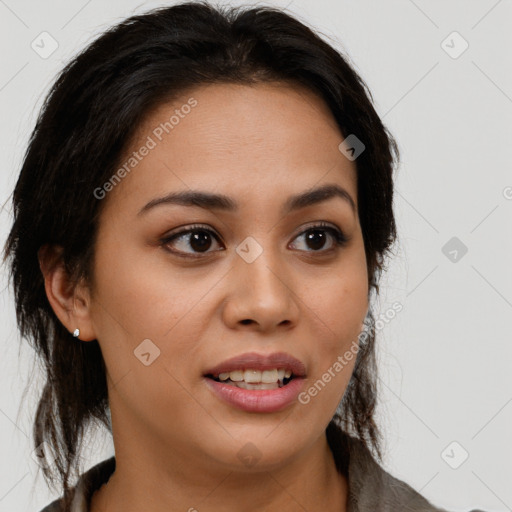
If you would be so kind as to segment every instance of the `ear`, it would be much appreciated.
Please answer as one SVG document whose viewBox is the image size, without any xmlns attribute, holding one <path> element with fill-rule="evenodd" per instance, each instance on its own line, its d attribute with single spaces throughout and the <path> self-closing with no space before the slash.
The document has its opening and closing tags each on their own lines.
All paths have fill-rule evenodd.
<svg viewBox="0 0 512 512">
<path fill-rule="evenodd" d="M 44 278 L 46 295 L 55 314 L 71 334 L 78 328 L 80 333 L 78 338 L 82 341 L 90 341 L 96 339 L 92 323 L 90 306 L 91 302 L 89 289 L 82 281 L 74 287 L 62 261 L 62 246 L 53 246 L 46 244 L 39 249 L 38 254 L 39 265 Z"/>
</svg>

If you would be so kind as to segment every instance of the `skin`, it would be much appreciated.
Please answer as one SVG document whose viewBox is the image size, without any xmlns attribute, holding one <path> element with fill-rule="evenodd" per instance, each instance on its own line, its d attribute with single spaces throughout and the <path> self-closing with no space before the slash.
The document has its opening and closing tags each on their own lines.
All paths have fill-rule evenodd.
<svg viewBox="0 0 512 512">
<path fill-rule="evenodd" d="M 338 473 L 324 433 L 349 382 L 355 357 L 306 405 L 297 402 L 275 413 L 247 413 L 221 401 L 205 384 L 203 372 L 226 359 L 250 351 L 265 354 L 284 350 L 305 363 L 307 373 L 303 391 L 316 382 L 357 339 L 368 307 L 368 279 L 362 233 L 357 214 L 338 196 L 283 216 L 280 210 L 287 197 L 330 182 L 346 189 L 357 207 L 356 166 L 337 149 L 343 138 L 327 105 L 312 92 L 292 84 L 270 83 L 253 85 L 218 84 L 197 87 L 173 102 L 160 105 L 147 115 L 126 155 L 140 148 L 156 127 L 192 96 L 199 104 L 103 199 L 105 208 L 100 218 L 92 284 L 69 289 L 62 265 L 48 271 L 41 261 L 48 297 L 58 317 L 71 332 L 80 327 L 80 343 L 98 339 L 106 363 L 117 468 L 110 480 L 93 495 L 91 512 L 236 511 L 242 502 L 245 511 L 291 512 L 298 510 L 346 511 L 348 488 L 346 478 Z M 225 194 L 241 204 L 238 213 L 178 205 L 157 206 L 140 216 L 136 214 L 149 201 L 173 191 L 190 189 Z M 209 252 L 198 252 L 189 235 L 166 245 L 160 239 L 195 224 L 213 230 Z M 327 231 L 324 247 L 308 244 L 305 231 L 321 220 L 341 230 L 350 240 L 341 248 Z M 248 264 L 234 250 L 249 235 L 264 249 L 257 259 Z M 133 353 L 144 339 L 151 339 L 161 354 L 147 367 Z M 260 459 L 250 467 L 236 456 L 248 441 L 256 446 Z M 170 253 L 169 249 L 199 256 L 195 260 Z"/>
</svg>

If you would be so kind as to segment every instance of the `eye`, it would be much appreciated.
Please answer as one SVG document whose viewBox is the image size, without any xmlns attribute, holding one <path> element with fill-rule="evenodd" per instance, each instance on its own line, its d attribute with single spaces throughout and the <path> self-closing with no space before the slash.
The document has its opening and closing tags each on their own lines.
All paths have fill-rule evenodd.
<svg viewBox="0 0 512 512">
<path fill-rule="evenodd" d="M 168 249 L 170 252 L 179 254 L 180 256 L 196 258 L 201 256 L 193 256 L 194 253 L 189 252 L 185 249 L 190 248 L 197 253 L 207 253 L 212 245 L 212 240 L 217 244 L 220 238 L 211 230 L 205 227 L 198 225 L 193 225 L 190 228 L 171 235 L 161 240 L 161 243 L 166 246 L 172 245 L 179 248 L 176 250 Z"/>
<path fill-rule="evenodd" d="M 325 223 L 319 223 L 310 227 L 299 235 L 296 239 L 303 237 L 306 245 L 312 248 L 312 251 L 305 251 L 308 252 L 326 252 L 345 245 L 348 241 L 348 239 L 341 230 Z M 324 247 L 326 242 L 330 237 L 332 241 L 332 245 L 326 249 Z"/>
<path fill-rule="evenodd" d="M 178 232 L 166 237 L 161 240 L 162 245 L 167 247 L 171 246 L 175 249 L 166 249 L 169 251 L 183 257 L 200 258 L 200 254 L 205 254 L 217 251 L 208 251 L 212 246 L 219 243 L 220 239 L 217 234 L 210 229 L 200 225 L 194 225 L 186 229 Z M 295 240 L 305 236 L 304 240 L 306 245 L 313 249 L 305 252 L 329 252 L 338 247 L 344 246 L 349 240 L 341 230 L 325 223 L 319 223 L 310 227 L 295 238 Z M 331 241 L 331 246 L 326 249 L 324 247 L 329 238 Z"/>
</svg>

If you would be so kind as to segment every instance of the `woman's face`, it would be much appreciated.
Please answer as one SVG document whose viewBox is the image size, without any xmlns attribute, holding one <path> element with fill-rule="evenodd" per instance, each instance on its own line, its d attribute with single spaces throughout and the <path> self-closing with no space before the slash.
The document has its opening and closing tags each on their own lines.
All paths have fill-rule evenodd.
<svg viewBox="0 0 512 512">
<path fill-rule="evenodd" d="M 285 463 L 320 439 L 342 398 L 356 359 L 343 357 L 356 343 L 368 305 L 368 277 L 361 229 L 358 217 L 356 166 L 337 149 L 343 138 L 326 104 L 307 90 L 277 83 L 251 86 L 220 84 L 199 87 L 172 104 L 162 104 L 148 115 L 124 159 L 125 170 L 106 187 L 105 208 L 101 216 L 94 263 L 94 290 L 90 298 L 90 330 L 99 341 L 108 373 L 109 395 L 116 447 L 128 445 L 135 451 L 163 458 L 172 453 L 216 467 L 243 468 L 245 455 L 257 456 L 259 468 Z M 274 369 L 292 369 L 295 376 L 284 387 L 265 391 L 240 389 L 235 382 L 242 375 L 247 381 L 276 380 Z M 186 191 L 227 197 L 233 208 L 213 199 L 192 204 L 155 200 Z M 290 203 L 291 199 L 327 185 L 342 188 L 352 201 L 337 194 Z M 229 383 L 216 382 L 206 375 L 221 372 L 229 375 Z M 343 245 L 336 244 L 338 230 L 348 239 Z M 230 367 L 223 362 L 239 357 Z M 267 372 L 240 372 L 249 368 Z M 265 359 L 277 353 L 288 356 Z"/>
</svg>

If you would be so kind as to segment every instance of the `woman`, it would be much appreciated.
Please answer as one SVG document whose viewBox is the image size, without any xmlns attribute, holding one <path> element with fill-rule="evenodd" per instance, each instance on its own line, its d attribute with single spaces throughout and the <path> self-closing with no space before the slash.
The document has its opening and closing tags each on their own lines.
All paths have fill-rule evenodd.
<svg viewBox="0 0 512 512">
<path fill-rule="evenodd" d="M 395 236 L 392 171 L 398 157 L 397 145 L 377 116 L 365 85 L 341 55 L 300 22 L 275 8 L 221 9 L 202 3 L 184 3 L 127 19 L 97 39 L 65 68 L 53 87 L 35 127 L 13 196 L 15 219 L 4 252 L 10 258 L 20 332 L 32 341 L 46 368 L 47 378 L 36 415 L 34 439 L 48 483 L 59 480 L 62 497 L 45 507 L 44 512 L 203 510 L 332 511 L 441 510 L 381 468 L 380 434 L 373 417 L 376 404 L 375 341 L 371 300 Z M 77 485 L 70 485 L 71 473 L 78 474 L 79 451 L 85 430 L 92 420 L 102 423 L 112 432 L 116 455 L 82 474 Z"/>
</svg>

